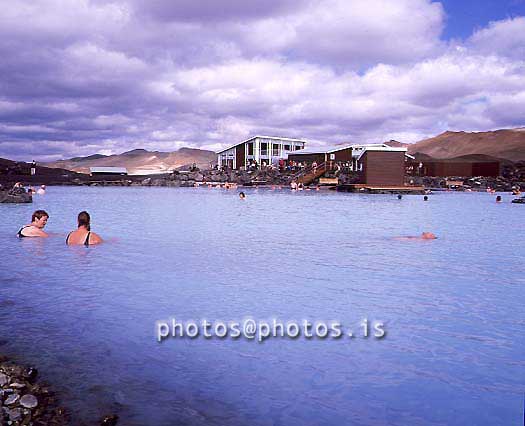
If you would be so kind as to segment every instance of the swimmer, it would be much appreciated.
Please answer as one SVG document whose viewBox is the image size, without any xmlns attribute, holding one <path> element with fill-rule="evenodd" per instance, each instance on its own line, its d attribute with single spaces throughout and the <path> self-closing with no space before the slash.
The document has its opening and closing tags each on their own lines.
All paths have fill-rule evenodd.
<svg viewBox="0 0 525 426">
<path fill-rule="evenodd" d="M 419 236 L 411 236 L 401 237 L 397 237 L 394 239 L 401 240 L 433 240 L 437 239 L 436 235 L 430 232 L 424 232 Z"/>
<path fill-rule="evenodd" d="M 86 246 L 99 244 L 103 242 L 100 236 L 90 230 L 90 215 L 85 211 L 83 211 L 78 214 L 78 229 L 69 233 L 66 239 L 66 245 L 84 245 Z"/>
<path fill-rule="evenodd" d="M 31 224 L 25 225 L 18 231 L 17 235 L 19 238 L 30 237 L 46 237 L 50 236 L 42 230 L 46 225 L 49 216 L 47 212 L 43 210 L 36 210 L 32 215 L 32 220 Z"/>
<path fill-rule="evenodd" d="M 246 198 L 246 196 L 244 192 L 240 192 L 239 194 L 239 198 L 242 200 Z"/>
<path fill-rule="evenodd" d="M 400 194 L 398 194 L 397 197 L 397 199 L 401 200 L 402 199 L 402 195 Z"/>
<path fill-rule="evenodd" d="M 499 203 L 503 202 L 502 201 L 502 198 L 499 194 L 496 198 L 496 202 Z"/>
<path fill-rule="evenodd" d="M 46 192 L 46 185 L 41 185 L 41 187 L 35 192 L 39 195 L 44 195 Z"/>
<path fill-rule="evenodd" d="M 429 232 L 423 232 L 420 238 L 426 240 L 433 240 L 438 238 L 433 233 Z"/>
<path fill-rule="evenodd" d="M 426 194 L 423 199 L 424 201 L 428 201 L 428 197 Z"/>
</svg>

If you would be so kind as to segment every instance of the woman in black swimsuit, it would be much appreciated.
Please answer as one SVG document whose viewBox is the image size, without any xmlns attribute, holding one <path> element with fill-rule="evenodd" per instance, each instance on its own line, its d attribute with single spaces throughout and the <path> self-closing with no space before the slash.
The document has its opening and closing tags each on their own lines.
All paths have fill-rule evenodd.
<svg viewBox="0 0 525 426">
<path fill-rule="evenodd" d="M 30 237 L 48 237 L 47 233 L 43 231 L 49 217 L 49 215 L 46 211 L 42 210 L 36 210 L 32 215 L 32 220 L 30 224 L 24 226 L 18 231 L 17 235 L 19 238 Z"/>
<path fill-rule="evenodd" d="M 97 233 L 91 232 L 90 223 L 90 215 L 85 211 L 79 213 L 78 218 L 78 229 L 69 233 L 66 239 L 66 245 L 82 245 L 86 246 L 98 244 L 102 242 L 101 238 Z"/>
</svg>

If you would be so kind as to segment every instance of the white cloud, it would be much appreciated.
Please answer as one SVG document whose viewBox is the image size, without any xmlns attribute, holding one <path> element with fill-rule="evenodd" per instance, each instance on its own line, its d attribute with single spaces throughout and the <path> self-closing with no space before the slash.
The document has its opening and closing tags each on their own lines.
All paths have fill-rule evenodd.
<svg viewBox="0 0 525 426">
<path fill-rule="evenodd" d="M 500 21 L 491 22 L 487 28 L 480 29 L 473 34 L 468 41 L 468 45 L 477 52 L 484 54 L 492 54 L 520 59 L 525 58 L 525 17 L 518 17 Z"/>
<path fill-rule="evenodd" d="M 273 134 L 333 142 L 375 142 L 392 139 L 411 142 L 447 130 L 480 130 L 524 124 L 525 86 L 525 17 L 496 22 L 474 33 L 467 41 L 447 44 L 440 37 L 445 17 L 441 4 L 427 0 L 304 0 L 291 9 L 289 0 L 267 4 L 260 13 L 244 9 L 235 14 L 218 11 L 214 17 L 211 9 L 200 16 L 201 3 L 194 5 L 187 20 L 167 2 L 157 1 L 148 14 L 148 4 L 81 0 L 66 8 L 61 0 L 31 2 L 9 1 L 0 12 L 0 110 L 0 157 L 4 146 L 12 153 L 12 143 L 20 144 L 20 151 L 31 152 L 35 146 L 46 155 L 68 146 L 64 152 L 83 155 L 103 150 L 117 152 L 140 147 L 169 150 L 182 146 L 223 146 L 256 134 Z"/>
</svg>

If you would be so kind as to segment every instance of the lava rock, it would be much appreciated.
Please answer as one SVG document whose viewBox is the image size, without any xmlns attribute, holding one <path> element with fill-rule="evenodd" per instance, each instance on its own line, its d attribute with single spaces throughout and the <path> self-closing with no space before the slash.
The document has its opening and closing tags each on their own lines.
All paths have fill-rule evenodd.
<svg viewBox="0 0 525 426">
<path fill-rule="evenodd" d="M 11 384 L 10 387 L 16 389 L 21 389 L 25 387 L 25 384 L 19 383 L 20 382 L 15 382 Z"/>
<path fill-rule="evenodd" d="M 20 400 L 20 405 L 25 408 L 32 409 L 37 407 L 38 406 L 38 402 L 37 398 L 33 395 L 29 394 L 25 394 Z"/>
<path fill-rule="evenodd" d="M 116 415 L 106 415 L 108 416 L 104 416 L 100 423 L 101 426 L 113 426 L 117 425 L 118 420 L 118 416 Z"/>
<path fill-rule="evenodd" d="M 15 408 L 13 409 L 6 409 L 5 411 L 7 415 L 9 418 L 9 420 L 13 422 L 18 421 L 22 418 L 22 410 L 19 408 Z"/>
<path fill-rule="evenodd" d="M 30 367 L 26 369 L 24 373 L 24 378 L 30 382 L 32 382 L 31 383 L 35 381 L 38 375 L 38 371 L 37 369 L 33 367 Z"/>
<path fill-rule="evenodd" d="M 5 405 L 12 405 L 18 402 L 20 398 L 20 395 L 16 394 L 11 394 L 13 395 L 9 395 L 7 399 L 5 401 Z"/>
</svg>

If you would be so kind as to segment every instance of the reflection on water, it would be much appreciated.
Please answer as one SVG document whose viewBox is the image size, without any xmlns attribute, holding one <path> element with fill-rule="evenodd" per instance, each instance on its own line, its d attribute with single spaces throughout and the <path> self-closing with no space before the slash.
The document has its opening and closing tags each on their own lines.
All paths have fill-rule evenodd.
<svg viewBox="0 0 525 426">
<path fill-rule="evenodd" d="M 249 190 L 245 201 L 240 201 L 236 192 L 201 189 L 133 188 L 51 188 L 44 197 L 36 197 L 34 205 L 0 206 L 0 242 L 2 249 L 0 275 L 0 352 L 16 355 L 19 360 L 38 365 L 45 378 L 57 388 L 65 404 L 75 413 L 75 424 L 91 424 L 105 412 L 119 412 L 124 425 L 384 425 L 475 425 L 519 424 L 523 410 L 525 323 L 522 235 L 515 226 L 523 216 L 520 205 L 498 204 L 487 194 L 436 194 L 425 204 L 419 196 L 396 196 Z M 155 339 L 155 320 L 173 317 L 184 319 L 240 320 L 244 318 L 296 320 L 337 320 L 352 326 L 365 317 L 385 321 L 388 334 L 384 340 L 268 340 L 263 343 L 239 340 L 169 340 L 159 345 Z M 91 212 L 93 230 L 111 242 L 97 247 L 65 247 L 64 239 L 82 209 Z M 15 239 L 15 233 L 37 207 L 50 212 L 47 230 L 55 234 L 47 240 Z M 432 230 L 440 239 L 426 242 L 394 240 L 395 236 L 416 235 Z"/>
</svg>

